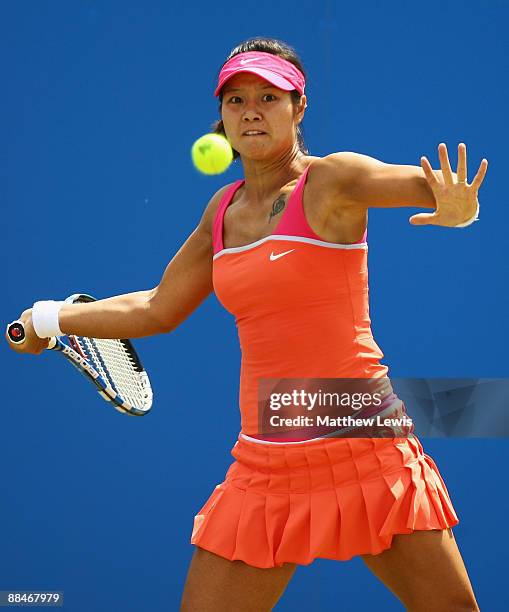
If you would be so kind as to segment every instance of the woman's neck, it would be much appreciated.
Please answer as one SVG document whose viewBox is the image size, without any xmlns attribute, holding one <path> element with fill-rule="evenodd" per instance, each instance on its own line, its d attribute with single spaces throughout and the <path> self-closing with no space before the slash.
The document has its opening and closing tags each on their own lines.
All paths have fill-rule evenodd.
<svg viewBox="0 0 509 612">
<path fill-rule="evenodd" d="M 273 194 L 286 184 L 299 177 L 306 168 L 308 164 L 306 161 L 307 157 L 295 144 L 293 148 L 287 151 L 277 158 L 269 161 L 265 160 L 242 160 L 245 178 L 244 191 L 247 197 L 248 202 L 253 205 L 264 203 L 267 197 Z"/>
</svg>

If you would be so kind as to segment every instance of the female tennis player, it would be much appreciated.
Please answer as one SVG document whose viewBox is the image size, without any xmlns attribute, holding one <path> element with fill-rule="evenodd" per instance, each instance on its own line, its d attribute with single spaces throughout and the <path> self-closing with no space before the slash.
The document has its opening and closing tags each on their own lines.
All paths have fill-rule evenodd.
<svg viewBox="0 0 509 612">
<path fill-rule="evenodd" d="M 434 210 L 410 217 L 412 225 L 469 226 L 479 213 L 477 194 L 488 167 L 484 158 L 472 183 L 467 183 L 466 145 L 459 144 L 457 173 L 452 172 L 445 144 L 438 145 L 441 170 L 433 170 L 427 158 L 421 158 L 421 167 L 387 164 L 359 153 L 339 152 L 320 158 L 307 154 L 299 126 L 306 110 L 305 72 L 294 50 L 278 40 L 256 38 L 237 45 L 221 68 L 215 92 L 219 99 L 221 119 L 215 128 L 226 135 L 243 166 L 245 179 L 223 187 L 210 200 L 200 222 L 168 266 L 158 287 L 77 306 L 50 302 L 36 313 L 44 321 L 33 321 L 31 308 L 20 315 L 28 333 L 25 343 L 12 349 L 39 354 L 47 344 L 33 329 L 45 329 L 45 335 L 72 334 L 102 338 L 133 338 L 174 331 L 213 290 L 226 309 L 235 315 L 242 351 L 240 390 L 241 432 L 232 452 L 235 459 L 222 481 L 196 516 L 191 541 L 196 545 L 180 607 L 186 611 L 271 611 L 283 593 L 298 564 L 308 565 L 316 558 L 346 560 L 359 555 L 373 573 L 397 596 L 408 610 L 442 612 L 479 609 L 451 528 L 459 522 L 439 470 L 415 436 L 391 438 L 320 438 L 297 442 L 271 442 L 258 431 L 257 385 L 260 378 L 384 378 L 389 370 L 379 362 L 383 356 L 371 333 L 368 304 L 366 227 L 368 208 L 412 206 Z"/>
</svg>

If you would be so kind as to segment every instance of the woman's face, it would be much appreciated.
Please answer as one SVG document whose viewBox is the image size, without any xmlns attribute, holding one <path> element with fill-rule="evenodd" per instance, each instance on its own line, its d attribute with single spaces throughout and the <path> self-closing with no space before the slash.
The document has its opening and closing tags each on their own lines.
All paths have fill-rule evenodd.
<svg viewBox="0 0 509 612">
<path fill-rule="evenodd" d="M 304 114 L 305 96 L 301 97 L 300 105 L 295 107 L 289 92 L 279 89 L 257 75 L 249 73 L 242 73 L 234 76 L 226 82 L 222 90 L 223 97 L 221 111 L 225 133 L 232 146 L 242 157 L 257 160 L 270 158 L 279 155 L 292 148 L 297 140 L 295 126 L 301 121 Z M 263 132 L 260 134 L 250 134 L 245 132 Z"/>
</svg>

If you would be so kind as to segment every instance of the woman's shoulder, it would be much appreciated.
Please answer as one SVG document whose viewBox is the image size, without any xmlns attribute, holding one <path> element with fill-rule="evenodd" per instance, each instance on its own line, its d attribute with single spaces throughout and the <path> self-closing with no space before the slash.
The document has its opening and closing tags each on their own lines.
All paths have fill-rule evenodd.
<svg viewBox="0 0 509 612">
<path fill-rule="evenodd" d="M 357 153 L 346 151 L 340 151 L 328 154 L 322 157 L 318 157 L 308 156 L 307 159 L 310 160 L 309 165 L 309 169 L 313 171 L 313 174 L 320 174 L 321 176 L 334 175 L 341 171 L 346 171 L 351 165 L 355 163 L 356 157 L 360 155 Z"/>
<path fill-rule="evenodd" d="M 235 182 L 229 183 L 217 190 L 210 199 L 205 208 L 200 223 L 201 228 L 209 233 L 212 233 L 214 220 L 221 201 L 223 197 L 230 188 L 238 182 L 236 180 Z"/>
<path fill-rule="evenodd" d="M 346 187 L 352 180 L 352 161 L 350 152 L 340 152 L 331 154 L 312 162 L 309 168 L 306 190 L 303 199 L 303 206 L 308 217 L 308 221 L 312 229 L 324 240 L 342 244 L 353 244 L 363 239 L 367 224 L 367 216 L 366 209 L 354 205 L 348 196 L 348 191 Z"/>
<path fill-rule="evenodd" d="M 315 158 L 310 162 L 308 183 L 309 182 L 335 194 L 339 194 L 343 192 L 345 187 L 350 184 L 358 177 L 358 173 L 363 166 L 363 159 L 370 159 L 366 156 L 355 152 L 347 151 L 341 151 L 332 153 L 320 158 Z"/>
<path fill-rule="evenodd" d="M 313 162 L 314 174 L 321 174 L 323 178 L 331 177 L 336 180 L 349 181 L 354 180 L 361 174 L 377 168 L 384 164 L 380 160 L 361 153 L 350 151 L 341 151 L 329 154 Z"/>
</svg>

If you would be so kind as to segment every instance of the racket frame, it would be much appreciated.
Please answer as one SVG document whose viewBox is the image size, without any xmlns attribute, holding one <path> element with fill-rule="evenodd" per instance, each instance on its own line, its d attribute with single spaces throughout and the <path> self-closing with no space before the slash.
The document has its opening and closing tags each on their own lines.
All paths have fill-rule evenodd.
<svg viewBox="0 0 509 612">
<path fill-rule="evenodd" d="M 90 363 L 81 352 L 75 335 L 68 335 L 69 345 L 65 343 L 57 337 L 49 338 L 47 350 L 59 352 L 83 375 L 93 384 L 100 395 L 107 401 L 111 402 L 118 411 L 133 416 L 143 416 L 149 412 L 152 406 L 152 392 L 149 379 L 131 342 L 127 339 L 118 339 L 122 342 L 129 352 L 135 367 L 141 378 L 142 385 L 147 393 L 148 400 L 146 408 L 140 408 L 132 405 L 121 397 Z M 8 332 L 13 342 L 20 343 L 24 342 L 24 332 L 23 323 L 19 320 L 11 323 L 8 327 Z M 74 294 L 66 298 L 65 303 L 84 303 L 96 301 L 93 297 L 87 294 Z M 9 330 L 15 326 L 21 326 L 23 333 L 22 339 L 13 339 Z"/>
</svg>

